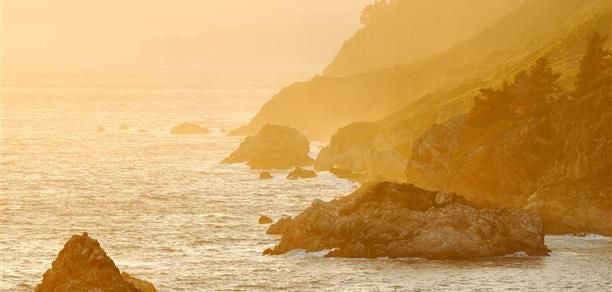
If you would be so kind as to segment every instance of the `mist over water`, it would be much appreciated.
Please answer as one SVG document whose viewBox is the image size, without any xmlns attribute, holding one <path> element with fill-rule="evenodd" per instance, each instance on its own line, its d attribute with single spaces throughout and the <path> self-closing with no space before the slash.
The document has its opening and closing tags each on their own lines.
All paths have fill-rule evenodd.
<svg viewBox="0 0 612 292">
<path fill-rule="evenodd" d="M 160 291 L 239 290 L 313 290 L 332 289 L 355 290 L 431 290 L 450 289 L 457 291 L 523 289 L 604 291 L 612 286 L 612 239 L 604 237 L 547 236 L 546 243 L 553 251 L 550 257 L 515 256 L 467 261 L 436 261 L 420 259 L 326 259 L 321 253 L 309 254 L 297 251 L 281 256 L 262 256 L 261 251 L 277 243 L 277 237 L 265 235 L 266 226 L 257 224 L 258 215 L 265 214 L 277 219 L 283 214 L 296 215 L 316 199 L 328 200 L 356 189 L 357 184 L 338 179 L 324 171 L 316 179 L 292 181 L 285 179 L 286 171 L 274 171 L 272 180 L 259 181 L 258 172 L 241 165 L 222 165 L 218 163 L 240 144 L 242 137 L 227 137 L 226 131 L 247 123 L 267 98 L 291 80 L 303 79 L 307 74 L 267 73 L 232 76 L 222 80 L 214 74 L 186 80 L 176 78 L 153 84 L 131 80 L 103 81 L 76 86 L 61 86 L 56 83 L 14 85 L 3 88 L 2 115 L 0 222 L 1 227 L 0 252 L 2 257 L 0 291 L 31 291 L 70 235 L 85 231 L 98 240 L 120 269 L 153 282 Z M 186 137 L 169 135 L 169 128 L 186 121 L 195 122 L 211 130 L 211 134 Z M 313 156 L 322 144 L 312 142 Z M 119 129 L 123 123 L 128 130 Z"/>
</svg>

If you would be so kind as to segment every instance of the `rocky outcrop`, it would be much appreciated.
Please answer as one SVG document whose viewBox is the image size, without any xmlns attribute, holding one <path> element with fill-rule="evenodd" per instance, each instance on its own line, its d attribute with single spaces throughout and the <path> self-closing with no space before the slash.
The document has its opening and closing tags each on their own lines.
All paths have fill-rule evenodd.
<svg viewBox="0 0 612 292">
<path fill-rule="evenodd" d="M 306 137 L 293 128 L 275 125 L 267 125 L 261 129 L 257 135 L 248 137 L 240 144 L 239 148 L 223 161 L 223 163 L 237 163 L 246 162 L 251 168 L 260 169 L 285 169 L 302 166 L 311 165 L 313 161 L 308 155 L 310 149 L 309 142 Z"/>
<path fill-rule="evenodd" d="M 405 166 L 408 160 L 394 147 L 398 143 L 394 133 L 377 123 L 369 122 L 355 122 L 340 129 L 332 137 L 329 145 L 321 150 L 315 162 L 315 169 L 319 171 L 329 170 L 333 173 L 352 178 L 356 178 L 362 180 L 374 180 L 380 178 L 387 180 L 400 181 L 405 180 Z"/>
<path fill-rule="evenodd" d="M 612 125 L 612 98 L 609 94 L 600 96 L 593 96 L 558 101 L 545 110 L 545 114 L 507 119 L 482 127 L 471 126 L 464 115 L 433 128 L 415 143 L 412 159 L 407 168 L 407 180 L 421 187 L 459 193 L 480 205 L 524 208 L 540 216 L 543 220 L 545 233 L 572 233 L 585 232 L 612 235 Z"/>
<path fill-rule="evenodd" d="M 261 171 L 259 175 L 259 179 L 263 180 L 268 179 L 272 179 L 273 177 L 270 173 L 266 171 Z"/>
<path fill-rule="evenodd" d="M 147 292 L 155 292 L 157 291 L 153 284 L 147 281 L 136 278 L 125 272 L 122 272 L 121 275 L 123 277 L 125 281 L 134 285 L 138 291 Z"/>
<path fill-rule="evenodd" d="M 273 220 L 269 217 L 265 215 L 261 215 L 258 220 L 258 224 L 269 224 L 273 222 Z"/>
<path fill-rule="evenodd" d="M 299 167 L 296 167 L 295 169 L 288 174 L 286 178 L 292 180 L 302 179 L 311 178 L 317 177 L 317 173 L 311 170 L 307 170 Z"/>
<path fill-rule="evenodd" d="M 170 133 L 174 135 L 190 135 L 205 134 L 209 133 L 209 130 L 196 124 L 190 123 L 183 123 L 174 127 L 170 130 Z"/>
<path fill-rule="evenodd" d="M 508 255 L 517 252 L 525 252 L 530 255 L 546 255 L 549 250 L 545 245 L 540 218 L 520 209 L 482 209 L 460 196 L 451 193 L 427 191 L 408 184 L 384 182 L 364 186 L 352 194 L 329 202 L 315 200 L 310 207 L 297 216 L 272 225 L 269 230 L 274 228 L 283 233 L 279 244 L 263 253 L 272 255 L 281 254 L 296 249 L 311 251 L 331 250 L 327 256 L 336 257 L 361 257 L 365 258 L 388 257 L 419 257 L 437 259 L 458 259 Z"/>
<path fill-rule="evenodd" d="M 152 292 L 157 291 L 151 283 L 141 280 L 135 278 L 126 273 L 122 274 L 116 266 L 111 258 L 108 257 L 97 241 L 89 237 L 86 232 L 81 235 L 75 235 L 65 244 L 64 248 L 60 251 L 51 268 L 44 273 L 42 283 L 37 286 L 35 291 L 117 291 Z"/>
<path fill-rule="evenodd" d="M 287 229 L 290 225 L 293 219 L 289 216 L 283 216 L 279 219 L 273 224 L 269 226 L 266 232 L 267 234 L 276 235 L 280 235 L 286 232 Z"/>
</svg>

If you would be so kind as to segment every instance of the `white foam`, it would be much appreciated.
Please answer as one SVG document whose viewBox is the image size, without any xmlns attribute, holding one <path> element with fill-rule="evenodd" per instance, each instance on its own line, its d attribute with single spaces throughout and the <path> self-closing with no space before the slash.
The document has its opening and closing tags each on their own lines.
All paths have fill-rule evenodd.
<svg viewBox="0 0 612 292">
<path fill-rule="evenodd" d="M 286 252 L 286 256 L 296 258 L 323 258 L 335 249 L 326 249 L 318 251 L 308 252 L 303 249 L 294 249 L 296 250 L 292 250 L 287 253 Z"/>
</svg>

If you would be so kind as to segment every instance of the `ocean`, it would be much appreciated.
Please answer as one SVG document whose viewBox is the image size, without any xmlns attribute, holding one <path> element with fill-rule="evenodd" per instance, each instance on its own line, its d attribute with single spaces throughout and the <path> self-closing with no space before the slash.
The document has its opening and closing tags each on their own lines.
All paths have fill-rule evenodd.
<svg viewBox="0 0 612 292">
<path fill-rule="evenodd" d="M 337 178 L 324 171 L 315 179 L 291 181 L 284 178 L 288 171 L 272 171 L 273 179 L 260 181 L 257 172 L 244 165 L 224 165 L 219 163 L 238 146 L 243 137 L 227 136 L 228 131 L 248 122 L 262 105 L 281 88 L 293 81 L 309 78 L 314 72 L 305 70 L 296 72 L 209 73 L 150 79 L 133 77 L 52 79 L 6 84 L 2 87 L 0 210 L 0 291 L 30 291 L 41 281 L 42 276 L 70 236 L 86 231 L 99 242 L 121 270 L 151 282 L 161 291 L 286 290 L 314 291 L 329 290 L 470 291 L 525 290 L 558 291 L 612 291 L 612 238 L 593 235 L 584 237 L 546 236 L 546 243 L 553 251 L 548 257 L 530 257 L 519 254 L 503 257 L 461 261 L 448 261 L 417 259 L 350 259 L 324 258 L 322 253 L 293 252 L 280 256 L 261 256 L 262 251 L 278 242 L 278 237 L 264 234 L 267 226 L 256 223 L 262 213 L 276 219 L 283 215 L 296 215 L 315 199 L 329 200 L 356 190 L 358 184 Z M 170 128 L 183 122 L 195 122 L 211 130 L 207 135 L 183 136 L 169 135 Z M 312 157 L 320 150 L 322 143 L 314 141 L 311 146 Z"/>
</svg>

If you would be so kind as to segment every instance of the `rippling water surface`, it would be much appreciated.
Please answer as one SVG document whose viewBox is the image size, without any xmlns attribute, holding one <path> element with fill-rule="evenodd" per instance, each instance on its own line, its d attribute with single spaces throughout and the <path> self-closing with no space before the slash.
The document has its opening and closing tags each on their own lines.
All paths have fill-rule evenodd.
<svg viewBox="0 0 612 292">
<path fill-rule="evenodd" d="M 155 84 L 132 82 L 102 82 L 69 87 L 50 84 L 31 86 L 20 84 L 3 88 L 2 114 L 1 187 L 0 289 L 4 291 L 32 290 L 70 235 L 85 231 L 98 240 L 120 268 L 152 282 L 162 291 L 241 290 L 277 289 L 282 290 L 454 290 L 582 290 L 599 291 L 612 290 L 612 239 L 603 237 L 548 236 L 546 242 L 555 251 L 548 257 L 508 257 L 467 261 L 436 261 L 417 259 L 331 259 L 298 251 L 282 256 L 261 256 L 261 252 L 275 243 L 277 238 L 265 235 L 265 226 L 256 224 L 259 214 L 266 214 L 276 218 L 284 214 L 295 215 L 316 198 L 327 200 L 351 191 L 358 186 L 325 173 L 312 180 L 289 181 L 284 179 L 286 172 L 276 171 L 272 180 L 259 181 L 257 173 L 242 165 L 219 165 L 220 161 L 238 145 L 241 138 L 226 136 L 225 131 L 246 123 L 263 103 L 285 83 L 297 77 L 291 75 L 266 73 L 223 79 L 212 75 L 193 80 Z M 184 121 L 196 122 L 211 129 L 211 135 L 180 137 L 169 135 L 169 128 Z M 128 125 L 129 130 L 120 130 L 120 124 Z M 313 142 L 313 153 L 321 146 Z M 97 133 L 99 126 L 107 130 Z"/>
</svg>

